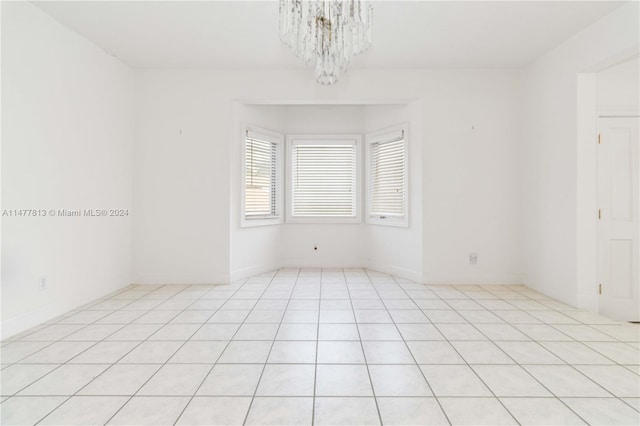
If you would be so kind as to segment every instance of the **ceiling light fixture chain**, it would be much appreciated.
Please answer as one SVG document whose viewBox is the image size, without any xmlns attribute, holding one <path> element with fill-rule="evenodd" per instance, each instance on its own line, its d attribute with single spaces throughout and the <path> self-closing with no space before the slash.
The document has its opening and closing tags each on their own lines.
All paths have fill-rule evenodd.
<svg viewBox="0 0 640 426">
<path fill-rule="evenodd" d="M 280 0 L 280 39 L 293 50 L 294 54 L 308 65 L 313 65 L 317 82 L 326 85 L 334 84 L 346 69 L 352 56 L 362 53 L 371 45 L 371 33 L 372 7 L 369 0 Z"/>
</svg>

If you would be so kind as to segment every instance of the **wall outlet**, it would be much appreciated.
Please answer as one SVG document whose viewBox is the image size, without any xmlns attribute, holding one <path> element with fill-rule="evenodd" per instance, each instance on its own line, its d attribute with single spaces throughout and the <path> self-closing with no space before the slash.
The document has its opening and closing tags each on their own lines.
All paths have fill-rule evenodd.
<svg viewBox="0 0 640 426">
<path fill-rule="evenodd" d="M 39 282 L 39 290 L 42 291 L 46 290 L 48 287 L 48 282 L 46 277 L 42 277 Z"/>
<path fill-rule="evenodd" d="M 469 255 L 469 264 L 470 264 L 474 265 L 478 263 L 477 262 L 478 258 L 477 253 L 473 252 L 472 251 Z"/>
</svg>

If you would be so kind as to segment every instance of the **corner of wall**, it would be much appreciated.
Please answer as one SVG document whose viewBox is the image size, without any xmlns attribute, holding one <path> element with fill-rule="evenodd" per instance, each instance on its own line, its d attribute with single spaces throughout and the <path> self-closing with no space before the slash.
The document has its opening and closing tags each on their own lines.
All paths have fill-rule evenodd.
<svg viewBox="0 0 640 426">
<path fill-rule="evenodd" d="M 399 278 L 407 279 L 412 281 L 419 282 L 424 282 L 423 277 L 421 271 L 413 270 L 396 266 L 386 263 L 369 259 L 365 263 L 365 267 L 374 271 L 384 273 L 395 276 Z"/>
</svg>

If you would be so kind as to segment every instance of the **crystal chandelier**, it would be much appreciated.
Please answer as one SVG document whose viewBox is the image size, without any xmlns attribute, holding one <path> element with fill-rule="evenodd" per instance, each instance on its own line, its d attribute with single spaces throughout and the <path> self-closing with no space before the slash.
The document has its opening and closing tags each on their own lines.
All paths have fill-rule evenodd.
<svg viewBox="0 0 640 426">
<path fill-rule="evenodd" d="M 318 83 L 326 85 L 334 84 L 338 79 L 341 73 L 346 71 L 350 58 L 365 51 L 371 45 L 371 29 L 372 7 L 367 0 L 280 0 L 280 39 L 291 48 L 297 57 L 301 59 L 308 65 L 313 65 Z"/>
</svg>

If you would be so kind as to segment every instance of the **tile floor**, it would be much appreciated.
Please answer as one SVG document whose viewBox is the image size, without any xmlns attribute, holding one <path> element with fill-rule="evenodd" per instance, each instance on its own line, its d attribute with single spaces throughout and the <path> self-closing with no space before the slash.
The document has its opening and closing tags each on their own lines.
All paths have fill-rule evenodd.
<svg viewBox="0 0 640 426">
<path fill-rule="evenodd" d="M 130 425 L 263 424 L 526 424 L 640 424 L 640 326 L 620 323 L 567 306 L 521 286 L 426 286 L 363 269 L 284 269 L 225 286 L 190 285 L 132 286 L 1 343 L 1 424 L 126 424 Z"/>
</svg>

